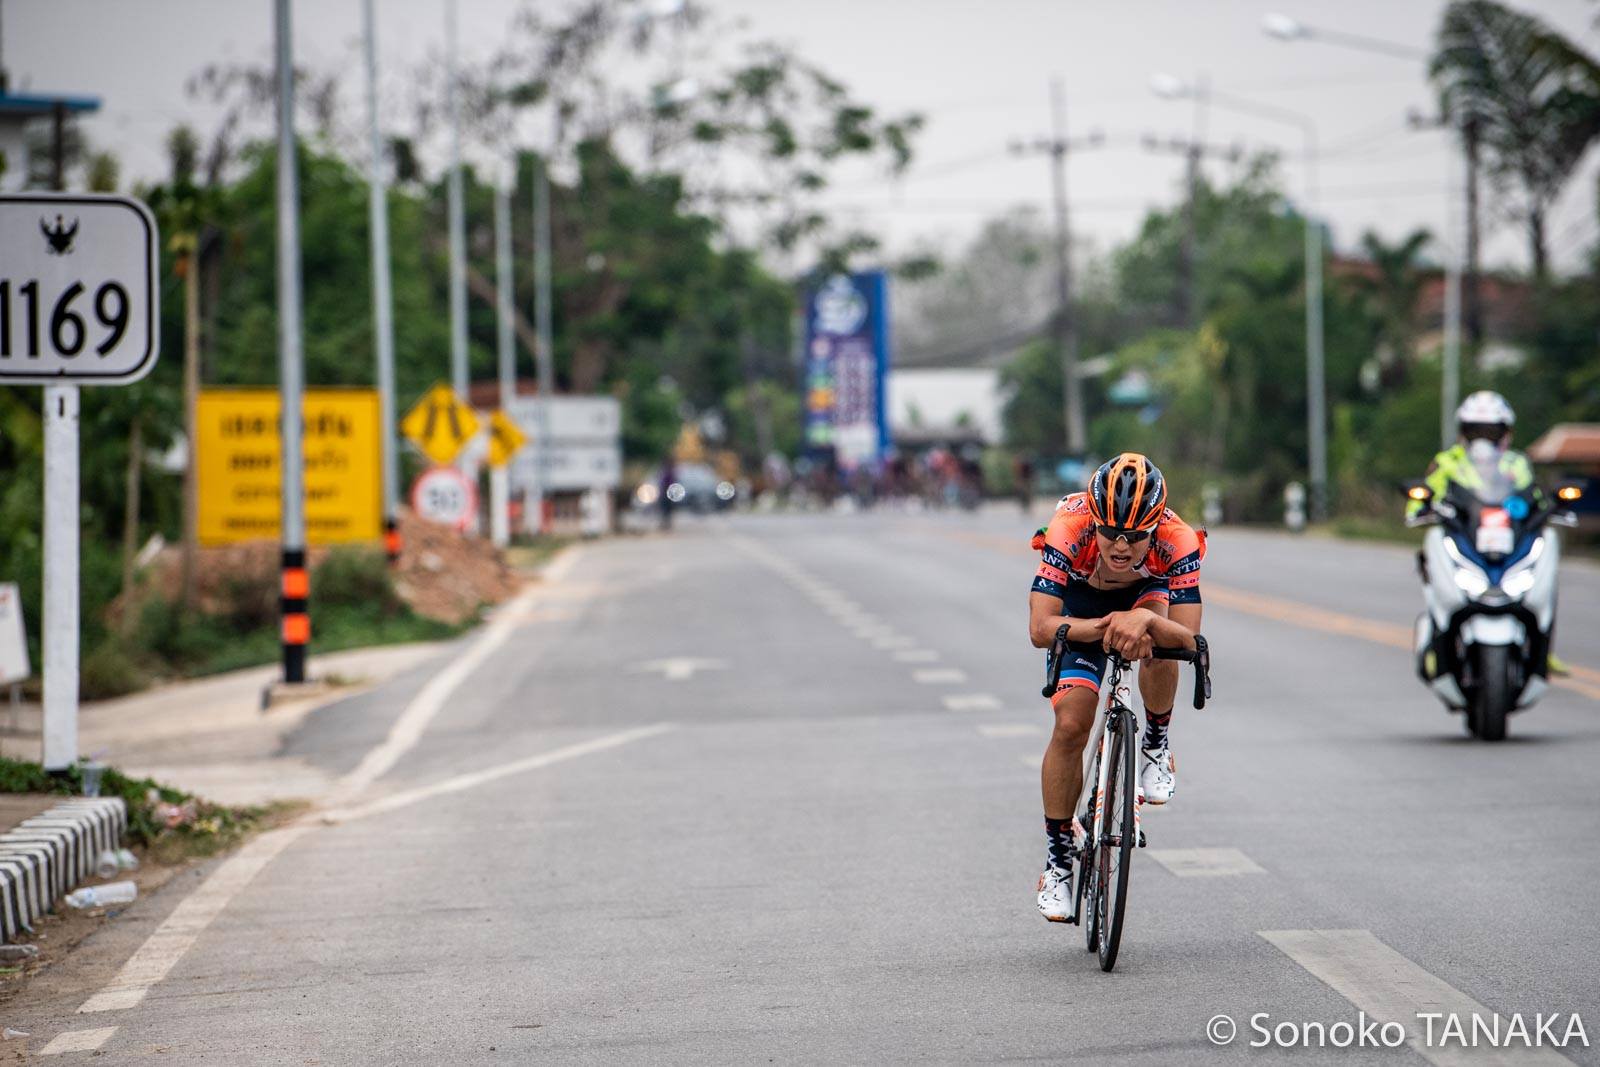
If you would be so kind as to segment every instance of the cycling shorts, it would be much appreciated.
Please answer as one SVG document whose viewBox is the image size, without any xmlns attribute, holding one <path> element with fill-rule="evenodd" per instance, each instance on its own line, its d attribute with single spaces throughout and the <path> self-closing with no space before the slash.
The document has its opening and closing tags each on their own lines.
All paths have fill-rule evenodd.
<svg viewBox="0 0 1600 1067">
<path fill-rule="evenodd" d="M 1072 578 L 1064 588 L 1062 615 L 1076 619 L 1097 619 L 1114 612 L 1130 610 L 1135 607 L 1169 603 L 1167 580 L 1163 577 L 1149 577 L 1117 589 L 1098 589 L 1083 580 Z M 1107 656 L 1101 644 L 1093 642 L 1069 642 L 1063 655 L 1060 674 L 1054 694 L 1058 695 L 1071 687 L 1085 687 L 1097 693 L 1106 667 Z M 1047 656 L 1046 666 L 1048 682 L 1050 668 Z"/>
</svg>

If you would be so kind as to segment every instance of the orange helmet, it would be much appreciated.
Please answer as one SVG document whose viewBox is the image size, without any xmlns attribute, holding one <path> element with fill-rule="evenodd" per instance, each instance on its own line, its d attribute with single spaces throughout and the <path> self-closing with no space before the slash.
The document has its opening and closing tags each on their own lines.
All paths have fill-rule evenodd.
<svg viewBox="0 0 1600 1067">
<path fill-rule="evenodd" d="M 1088 507 L 1093 523 L 1120 531 L 1152 531 L 1160 521 L 1166 505 L 1166 490 L 1162 472 L 1142 453 L 1123 453 L 1099 467 L 1091 478 L 1088 487 Z"/>
</svg>

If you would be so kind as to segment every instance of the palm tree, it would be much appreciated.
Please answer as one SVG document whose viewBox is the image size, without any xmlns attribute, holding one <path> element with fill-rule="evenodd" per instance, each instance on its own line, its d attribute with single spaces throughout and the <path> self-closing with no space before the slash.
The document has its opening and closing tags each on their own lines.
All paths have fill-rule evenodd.
<svg viewBox="0 0 1600 1067">
<path fill-rule="evenodd" d="M 1489 177 L 1501 191 L 1514 185 L 1521 190 L 1521 202 L 1516 211 L 1525 223 L 1535 277 L 1542 279 L 1547 275 L 1546 213 L 1600 129 L 1600 71 L 1594 60 L 1538 19 L 1489 0 L 1454 0 L 1444 12 L 1430 69 L 1445 112 L 1462 130 L 1471 150 L 1481 146 Z M 1477 263 L 1469 263 L 1469 269 L 1475 276 Z"/>
</svg>

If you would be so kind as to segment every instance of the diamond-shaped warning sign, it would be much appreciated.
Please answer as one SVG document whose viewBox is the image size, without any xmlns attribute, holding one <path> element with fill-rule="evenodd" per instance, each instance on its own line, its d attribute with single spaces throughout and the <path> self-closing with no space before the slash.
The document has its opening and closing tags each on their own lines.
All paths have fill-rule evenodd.
<svg viewBox="0 0 1600 1067">
<path fill-rule="evenodd" d="M 488 457 L 491 467 L 498 468 L 506 465 L 512 458 L 527 442 L 527 437 L 518 426 L 501 408 L 495 411 L 489 420 L 489 438 Z"/>
<path fill-rule="evenodd" d="M 448 385 L 440 383 L 432 387 L 407 414 L 401 422 L 401 430 L 436 464 L 449 465 L 480 429 L 477 418 Z"/>
</svg>

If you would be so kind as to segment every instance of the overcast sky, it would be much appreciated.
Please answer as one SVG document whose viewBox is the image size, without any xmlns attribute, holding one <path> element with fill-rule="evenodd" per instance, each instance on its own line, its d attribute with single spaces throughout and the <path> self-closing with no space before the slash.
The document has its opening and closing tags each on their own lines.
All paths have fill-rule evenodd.
<svg viewBox="0 0 1600 1067">
<path fill-rule="evenodd" d="M 1394 238 L 1419 225 L 1443 233 L 1450 146 L 1444 134 L 1407 130 L 1406 110 L 1435 108 L 1420 62 L 1312 42 L 1283 43 L 1262 33 L 1264 11 L 1283 10 L 1311 25 L 1427 48 L 1444 5 L 1438 0 L 1140 0 L 1133 2 L 1046 0 L 705 0 L 710 8 L 746 20 L 752 34 L 788 41 L 885 112 L 918 111 L 929 121 L 912 172 L 898 183 L 852 176 L 830 195 L 833 204 L 902 249 L 925 240 L 954 241 L 972 233 L 983 219 L 1015 204 L 1049 205 L 1048 163 L 1007 153 L 1009 142 L 1049 131 L 1049 81 L 1059 76 L 1067 94 L 1070 133 L 1104 130 L 1111 144 L 1070 160 L 1073 221 L 1077 232 L 1102 249 L 1131 235 L 1145 209 L 1175 200 L 1182 164 L 1177 156 L 1151 154 L 1127 143 L 1143 133 L 1189 134 L 1197 117 L 1192 103 L 1161 100 L 1148 87 L 1153 72 L 1207 78 L 1216 91 L 1301 112 L 1314 122 L 1320 143 L 1320 208 L 1341 248 L 1350 249 L 1367 227 Z M 184 81 L 207 62 L 266 62 L 271 52 L 271 0 L 141 0 L 2 0 L 4 61 L 15 89 L 97 95 L 105 105 L 88 130 L 96 142 L 120 154 L 128 179 L 157 177 L 163 169 L 162 138 L 175 123 L 188 119 L 204 129 L 207 115 L 185 97 Z M 295 6 L 297 60 L 319 68 L 350 67 L 360 28 L 360 0 L 301 0 Z M 444 0 L 379 0 L 382 66 L 395 75 L 442 45 Z M 1547 238 L 1557 266 L 1570 266 L 1595 237 L 1596 158 L 1592 153 L 1551 216 Z M 1232 112 L 1218 102 L 1204 118 L 1207 142 L 1280 147 L 1286 154 L 1286 177 L 1297 196 L 1305 186 L 1297 128 Z M 523 0 L 460 0 L 462 49 L 466 60 L 489 53 Z M 1592 51 L 1600 51 L 1594 25 L 1600 6 L 1588 0 L 1525 0 L 1514 5 L 1539 15 Z M 1498 221 L 1486 244 L 1490 263 L 1524 264 L 1526 240 L 1514 222 Z M 359 83 L 352 80 L 345 99 L 358 104 Z"/>
</svg>

